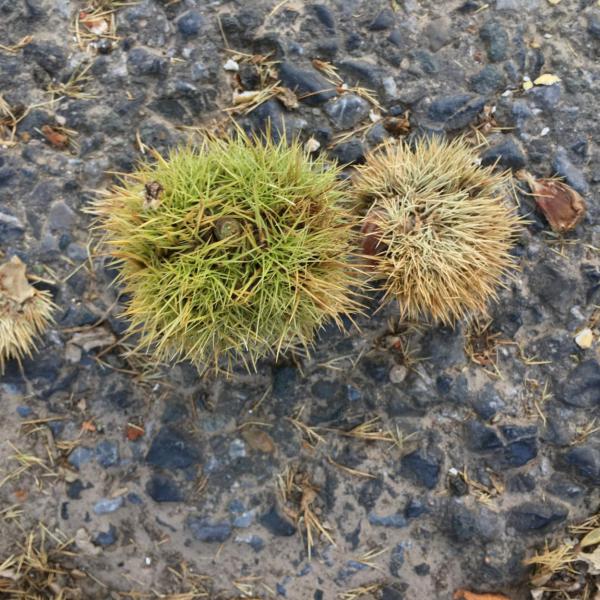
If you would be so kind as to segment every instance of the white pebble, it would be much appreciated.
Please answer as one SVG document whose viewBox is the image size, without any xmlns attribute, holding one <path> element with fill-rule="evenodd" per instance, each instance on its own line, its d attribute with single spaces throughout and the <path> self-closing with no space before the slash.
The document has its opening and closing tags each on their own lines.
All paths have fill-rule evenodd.
<svg viewBox="0 0 600 600">
<path fill-rule="evenodd" d="M 228 59 L 224 65 L 223 64 L 223 69 L 227 71 L 236 72 L 240 71 L 239 70 L 239 65 L 236 61 L 232 59 Z"/>
</svg>

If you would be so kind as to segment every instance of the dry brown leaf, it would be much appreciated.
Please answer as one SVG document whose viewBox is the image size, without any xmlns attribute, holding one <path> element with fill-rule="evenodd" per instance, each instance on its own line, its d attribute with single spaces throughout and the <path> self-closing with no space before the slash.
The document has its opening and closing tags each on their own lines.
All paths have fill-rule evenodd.
<svg viewBox="0 0 600 600">
<path fill-rule="evenodd" d="M 296 109 L 299 105 L 298 99 L 295 93 L 290 89 L 286 87 L 280 86 L 276 88 L 277 90 L 277 97 L 280 101 L 286 108 L 291 110 Z"/>
<path fill-rule="evenodd" d="M 502 594 L 497 594 L 485 593 L 481 594 L 467 591 L 468 590 L 460 589 L 454 593 L 453 600 L 511 600 L 510 598 Z"/>
<path fill-rule="evenodd" d="M 0 266 L 0 295 L 13 301 L 18 304 L 22 304 L 35 295 L 35 288 L 28 283 L 26 276 L 26 266 L 17 256 L 13 256 L 11 260 Z"/>
<path fill-rule="evenodd" d="M 242 431 L 242 436 L 248 445 L 253 449 L 265 453 L 271 454 L 275 452 L 276 448 L 275 444 L 267 432 L 256 428 L 247 428 Z"/>
<path fill-rule="evenodd" d="M 96 427 L 92 421 L 84 421 L 81 428 L 82 430 L 90 432 L 95 432 L 97 431 Z"/>
<path fill-rule="evenodd" d="M 573 229 L 581 220 L 585 214 L 586 204 L 582 197 L 572 188 L 560 180 L 554 179 L 536 179 L 526 171 L 521 171 L 516 175 L 520 179 L 527 182 L 532 192 L 538 207 L 546 218 L 552 230 L 558 233 L 564 233 Z"/>
<path fill-rule="evenodd" d="M 581 539 L 580 543 L 580 547 L 584 548 L 593 545 L 600 543 L 600 528 L 596 528 L 589 532 Z"/>
<path fill-rule="evenodd" d="M 126 427 L 126 431 L 125 432 L 126 436 L 129 441 L 135 441 L 144 435 L 145 431 L 143 427 L 129 423 L 128 423 Z"/>
<path fill-rule="evenodd" d="M 160 204 L 161 200 L 160 196 L 164 190 L 163 186 L 157 181 L 153 181 L 145 185 L 145 192 L 143 209 L 156 209 Z"/>
<path fill-rule="evenodd" d="M 60 149 L 66 149 L 69 145 L 69 138 L 63 133 L 54 128 L 49 125 L 44 125 L 41 129 L 42 133 L 48 142 L 54 147 Z"/>
<path fill-rule="evenodd" d="M 383 126 L 387 131 L 393 135 L 407 135 L 410 131 L 410 123 L 408 110 L 403 116 L 397 117 L 388 116 L 383 119 Z"/>
</svg>

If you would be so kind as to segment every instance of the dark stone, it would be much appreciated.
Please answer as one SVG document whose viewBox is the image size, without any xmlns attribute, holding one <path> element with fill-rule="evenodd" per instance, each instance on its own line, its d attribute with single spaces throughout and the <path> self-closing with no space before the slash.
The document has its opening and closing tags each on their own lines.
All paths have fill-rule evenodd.
<svg viewBox="0 0 600 600">
<path fill-rule="evenodd" d="M 415 59 L 418 63 L 423 73 L 431 75 L 437 73 L 439 70 L 438 63 L 436 59 L 432 54 L 425 50 L 418 49 L 411 53 L 411 57 Z"/>
<path fill-rule="evenodd" d="M 546 488 L 547 492 L 562 499 L 573 503 L 577 502 L 586 491 L 584 487 L 565 477 L 557 473 L 554 473 L 551 478 Z"/>
<path fill-rule="evenodd" d="M 298 372 L 297 368 L 290 366 L 285 365 L 281 366 L 276 366 L 273 373 L 273 382 L 272 384 L 273 396 L 277 398 L 286 398 L 294 394 L 294 392 L 298 384 Z"/>
<path fill-rule="evenodd" d="M 382 86 L 381 69 L 377 65 L 368 62 L 355 60 L 344 60 L 336 63 L 336 66 L 344 77 L 344 81 L 350 85 L 363 85 L 373 90 L 377 90 Z"/>
<path fill-rule="evenodd" d="M 269 532 L 276 536 L 285 537 L 290 537 L 296 533 L 296 527 L 288 518 L 281 515 L 274 504 L 269 511 L 260 517 L 259 521 Z"/>
<path fill-rule="evenodd" d="M 430 572 L 430 567 L 426 563 L 422 563 L 420 564 L 415 566 L 413 570 L 419 576 L 425 576 L 429 574 Z"/>
<path fill-rule="evenodd" d="M 326 5 L 322 4 L 315 4 L 310 7 L 317 18 L 325 27 L 331 31 L 335 31 L 335 20 L 333 15 L 330 9 Z"/>
<path fill-rule="evenodd" d="M 391 584 L 384 584 L 381 588 L 379 595 L 379 600 L 405 600 L 404 592 L 407 587 L 407 584 L 401 584 L 401 589 L 399 589 L 397 585 Z"/>
<path fill-rule="evenodd" d="M 26 60 L 35 62 L 51 76 L 55 77 L 66 64 L 66 55 L 64 50 L 59 46 L 51 42 L 36 42 L 34 41 L 26 45 L 23 50 L 23 55 Z"/>
<path fill-rule="evenodd" d="M 0 170 L 0 187 L 3 187 L 9 184 L 12 179 L 14 179 L 17 174 L 16 170 L 9 167 L 2 167 Z"/>
<path fill-rule="evenodd" d="M 566 451 L 560 461 L 565 467 L 582 480 L 593 485 L 598 485 L 600 482 L 600 452 L 597 448 L 588 446 L 579 446 Z"/>
<path fill-rule="evenodd" d="M 156 502 L 179 502 L 184 500 L 184 497 L 176 481 L 171 476 L 164 474 L 153 474 L 152 476 L 146 485 L 146 493 Z"/>
<path fill-rule="evenodd" d="M 197 36 L 203 24 L 203 18 L 197 11 L 191 10 L 179 17 L 176 23 L 179 31 L 183 36 L 188 37 Z"/>
<path fill-rule="evenodd" d="M 561 95 L 561 87 L 559 83 L 548 86 L 535 86 L 528 91 L 528 96 L 530 96 L 534 99 L 534 103 L 541 108 L 547 111 L 551 111 L 557 107 L 560 101 Z"/>
<path fill-rule="evenodd" d="M 340 97 L 331 101 L 325 105 L 325 112 L 339 129 L 351 129 L 369 114 L 369 104 L 361 97 L 351 94 L 345 94 Z"/>
<path fill-rule="evenodd" d="M 537 456 L 538 451 L 536 438 L 528 438 L 512 442 L 504 448 L 504 456 L 503 454 L 504 463 L 512 467 L 518 467 L 526 464 Z"/>
<path fill-rule="evenodd" d="M 486 65 L 481 71 L 470 78 L 469 85 L 474 92 L 485 95 L 493 94 L 504 88 L 506 84 L 506 80 L 503 74 L 496 66 L 490 65 Z"/>
<path fill-rule="evenodd" d="M 405 37 L 401 31 L 395 28 L 389 35 L 387 39 L 394 45 L 399 48 L 404 48 L 405 42 Z"/>
<path fill-rule="evenodd" d="M 474 515 L 468 508 L 456 501 L 452 501 L 448 505 L 444 519 L 443 528 L 452 540 L 459 543 L 464 543 L 469 541 L 473 538 L 477 536 L 477 521 Z"/>
<path fill-rule="evenodd" d="M 163 77 L 167 74 L 168 68 L 168 63 L 166 59 L 154 54 L 143 48 L 133 48 L 128 52 L 127 59 L 127 67 L 130 74 L 134 76 L 142 76 Z"/>
<path fill-rule="evenodd" d="M 407 523 L 406 518 L 402 515 L 398 513 L 390 515 L 380 516 L 373 513 L 368 514 L 368 520 L 371 525 L 376 526 L 380 526 L 388 528 L 401 528 L 406 527 Z"/>
<path fill-rule="evenodd" d="M 393 11 L 389 8 L 385 8 L 379 12 L 371 22 L 368 27 L 369 31 L 382 31 L 390 28 L 394 26 L 395 22 L 395 16 Z"/>
<path fill-rule="evenodd" d="M 79 470 L 82 465 L 88 462 L 92 459 L 94 455 L 94 451 L 90 448 L 83 446 L 78 446 L 69 454 L 68 461 L 72 466 Z"/>
<path fill-rule="evenodd" d="M 406 519 L 417 518 L 422 515 L 429 511 L 427 508 L 421 501 L 411 498 L 405 507 L 404 511 L 404 515 Z"/>
<path fill-rule="evenodd" d="M 600 41 L 600 16 L 595 14 L 591 14 L 588 18 L 588 25 L 587 29 L 591 36 L 596 39 Z"/>
<path fill-rule="evenodd" d="M 567 152 L 565 148 L 559 147 L 554 158 L 552 165 L 556 174 L 565 179 L 568 184 L 581 194 L 586 195 L 589 191 L 589 186 L 583 174 L 570 160 Z"/>
<path fill-rule="evenodd" d="M 385 383 L 389 381 L 389 372 L 390 368 L 387 362 L 383 357 L 375 356 L 366 356 L 360 363 L 367 376 L 377 383 Z"/>
<path fill-rule="evenodd" d="M 330 155 L 342 165 L 361 164 L 365 162 L 365 149 L 361 140 L 357 138 L 353 138 L 348 141 L 337 145 L 330 151 Z"/>
<path fill-rule="evenodd" d="M 161 97 L 163 98 L 158 98 L 148 105 L 149 109 L 161 115 L 167 119 L 175 123 L 182 124 L 189 120 L 188 112 L 184 105 L 177 99 L 172 97 Z"/>
<path fill-rule="evenodd" d="M 459 497 L 467 495 L 469 492 L 469 488 L 467 483 L 460 473 L 450 473 L 448 477 L 448 488 L 451 495 Z"/>
<path fill-rule="evenodd" d="M 389 566 L 390 574 L 394 577 L 400 577 L 399 572 L 404 563 L 404 548 L 401 544 L 397 544 L 392 550 L 390 557 L 390 561 Z"/>
<path fill-rule="evenodd" d="M 103 467 L 106 468 L 119 464 L 119 450 L 118 445 L 116 442 L 108 440 L 103 440 L 96 445 L 95 452 L 96 461 Z"/>
<path fill-rule="evenodd" d="M 257 107 L 251 112 L 250 119 L 256 132 L 265 135 L 270 134 L 271 139 L 277 143 L 286 135 L 286 126 L 285 122 L 284 111 L 280 103 L 276 99 L 271 99 Z"/>
<path fill-rule="evenodd" d="M 519 146 L 511 138 L 507 140 L 487 149 L 481 156 L 482 165 L 485 166 L 496 164 L 506 169 L 511 169 L 518 170 L 524 168 L 526 164 L 525 156 Z"/>
<path fill-rule="evenodd" d="M 301 101 L 310 106 L 317 106 L 338 95 L 330 82 L 313 69 L 301 69 L 289 62 L 285 61 L 280 65 L 279 72 L 279 76 L 283 84 L 296 93 Z"/>
<path fill-rule="evenodd" d="M 463 14 L 467 14 L 481 9 L 481 3 L 476 0 L 467 0 L 456 9 L 459 13 Z"/>
<path fill-rule="evenodd" d="M 481 452 L 491 451 L 502 447 L 502 442 L 494 430 L 484 425 L 480 422 L 476 420 L 470 420 L 466 426 L 466 431 L 471 449 Z"/>
<path fill-rule="evenodd" d="M 487 421 L 494 417 L 498 412 L 503 410 L 505 404 L 498 394 L 493 385 L 487 384 L 477 394 L 476 398 L 473 399 L 471 403 L 473 409 L 479 417 Z"/>
<path fill-rule="evenodd" d="M 189 438 L 181 432 L 169 426 L 164 426 L 158 433 L 152 442 L 151 446 L 146 456 L 146 462 L 156 467 L 167 469 L 185 469 L 193 465 L 198 464 L 201 460 L 201 453 L 199 448 L 194 441 Z"/>
<path fill-rule="evenodd" d="M 116 543 L 118 536 L 116 527 L 110 523 L 108 531 L 98 533 L 92 540 L 94 544 L 105 547 Z"/>
<path fill-rule="evenodd" d="M 523 473 L 519 473 L 507 480 L 506 486 L 507 490 L 513 493 L 528 493 L 534 490 L 536 485 L 535 478 L 529 474 Z"/>
<path fill-rule="evenodd" d="M 571 372 L 567 378 L 562 392 L 559 397 L 564 403 L 573 406 L 583 408 L 597 408 L 600 404 L 600 364 L 595 360 L 591 359 L 579 363 Z"/>
<path fill-rule="evenodd" d="M 556 504 L 532 502 L 526 502 L 512 509 L 509 513 L 507 524 L 511 527 L 522 533 L 545 533 L 564 521 L 568 515 L 568 509 L 561 505 Z"/>
<path fill-rule="evenodd" d="M 401 474 L 415 482 L 418 485 L 431 489 L 435 488 L 438 482 L 440 473 L 440 460 L 434 457 L 417 450 L 403 457 L 401 461 Z"/>
<path fill-rule="evenodd" d="M 545 263 L 537 264 L 529 276 L 529 287 L 532 292 L 537 295 L 541 302 L 541 306 L 548 306 L 557 313 L 562 314 L 566 313 L 573 304 L 578 295 L 577 282 L 564 271 L 559 269 L 555 266 Z"/>
<path fill-rule="evenodd" d="M 379 478 L 375 479 L 371 479 L 362 485 L 362 486 L 359 490 L 357 499 L 359 504 L 365 508 L 367 512 L 372 511 L 376 504 L 377 500 L 381 495 L 383 491 L 383 480 Z"/>
<path fill-rule="evenodd" d="M 508 47 L 509 39 L 506 31 L 497 21 L 488 21 L 480 30 L 480 37 L 486 44 L 488 57 L 491 62 L 498 62 L 506 60 L 508 57 Z"/>
<path fill-rule="evenodd" d="M 80 479 L 77 479 L 72 482 L 67 482 L 66 487 L 66 491 L 67 495 L 70 499 L 74 499 L 76 500 L 81 499 L 81 492 L 86 489 L 88 489 L 84 485 Z"/>
<path fill-rule="evenodd" d="M 230 537 L 232 529 L 230 524 L 227 522 L 219 522 L 215 523 L 203 518 L 193 517 L 189 516 L 186 522 L 188 527 L 191 531 L 194 538 L 201 542 L 210 543 L 220 543 L 224 542 Z"/>
<path fill-rule="evenodd" d="M 450 131 L 464 128 L 472 122 L 479 114 L 482 110 L 485 104 L 485 99 L 480 97 L 465 95 L 457 95 L 438 98 L 437 100 L 433 101 L 428 110 L 428 117 L 435 122 L 442 123 L 445 129 Z"/>
<path fill-rule="evenodd" d="M 500 430 L 504 438 L 511 441 L 526 437 L 534 436 L 538 434 L 538 429 L 536 425 L 526 426 L 504 425 L 500 426 Z"/>
</svg>

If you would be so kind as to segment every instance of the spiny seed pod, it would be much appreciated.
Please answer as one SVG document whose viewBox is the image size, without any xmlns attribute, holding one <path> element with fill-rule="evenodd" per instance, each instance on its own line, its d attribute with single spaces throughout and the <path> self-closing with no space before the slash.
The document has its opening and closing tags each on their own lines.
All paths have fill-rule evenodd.
<svg viewBox="0 0 600 600">
<path fill-rule="evenodd" d="M 120 278 L 130 298 L 126 311 L 133 332 L 139 333 L 138 349 L 148 351 L 157 359 L 186 359 L 227 369 L 237 356 L 252 364 L 260 357 L 276 354 L 292 346 L 308 347 L 316 330 L 330 318 L 341 324 L 341 315 L 359 307 L 353 289 L 360 275 L 350 261 L 357 220 L 348 209 L 345 186 L 339 179 L 339 169 L 325 164 L 322 159 L 310 160 L 297 143 L 256 142 L 241 134 L 234 139 L 206 139 L 199 148 L 184 147 L 174 151 L 166 158 L 157 155 L 155 164 L 145 164 L 106 194 L 92 209 L 105 231 L 109 252 L 120 266 Z"/>
<path fill-rule="evenodd" d="M 5 361 L 12 358 L 20 360 L 26 356 L 31 356 L 35 348 L 35 339 L 41 335 L 51 321 L 51 316 L 54 306 L 47 291 L 39 291 L 28 283 L 25 265 L 17 256 L 13 256 L 10 260 L 0 266 L 0 373 L 4 373 Z"/>
<path fill-rule="evenodd" d="M 502 278 L 515 264 L 510 252 L 521 230 L 522 221 L 507 202 L 510 173 L 495 173 L 492 167 L 484 168 L 478 166 L 477 157 L 464 140 L 445 141 L 441 137 L 418 141 L 412 150 L 406 142 L 388 143 L 380 150 L 368 156 L 366 163 L 358 168 L 354 178 L 354 194 L 366 212 L 363 222 L 363 253 L 369 257 L 374 277 L 382 282 L 386 300 L 397 299 L 402 316 L 411 319 L 427 317 L 449 325 L 472 312 L 484 311 L 489 298 L 495 296 L 495 291 Z"/>
</svg>

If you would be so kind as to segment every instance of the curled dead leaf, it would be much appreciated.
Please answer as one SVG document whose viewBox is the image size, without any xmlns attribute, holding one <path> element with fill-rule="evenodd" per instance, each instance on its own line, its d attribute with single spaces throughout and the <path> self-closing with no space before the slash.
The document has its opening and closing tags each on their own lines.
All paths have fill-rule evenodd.
<svg viewBox="0 0 600 600">
<path fill-rule="evenodd" d="M 585 201 L 575 190 L 565 183 L 556 179 L 535 179 L 528 171 L 521 171 L 516 174 L 518 179 L 527 182 L 535 199 L 537 205 L 546 218 L 552 230 L 558 233 L 564 233 L 573 229 L 581 220 L 585 214 L 586 208 Z"/>
<path fill-rule="evenodd" d="M 397 117 L 388 116 L 383 119 L 383 125 L 386 130 L 393 135 L 407 135 L 410 131 L 410 127 L 409 112 L 407 111 L 403 116 Z"/>
<path fill-rule="evenodd" d="M 453 600 L 510 600 L 510 598 L 502 594 L 484 593 L 483 594 L 471 592 L 463 589 L 460 589 L 455 592 L 453 596 Z"/>
</svg>

